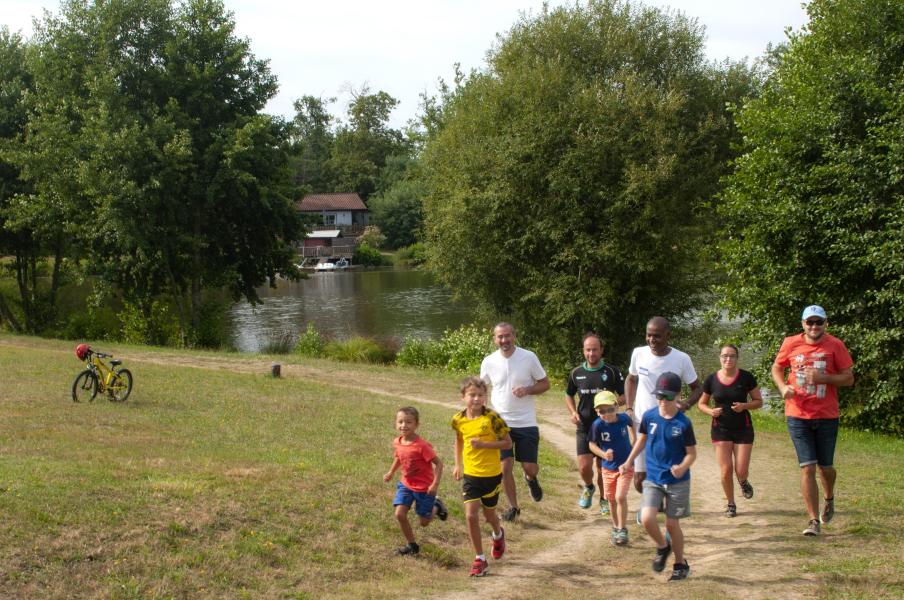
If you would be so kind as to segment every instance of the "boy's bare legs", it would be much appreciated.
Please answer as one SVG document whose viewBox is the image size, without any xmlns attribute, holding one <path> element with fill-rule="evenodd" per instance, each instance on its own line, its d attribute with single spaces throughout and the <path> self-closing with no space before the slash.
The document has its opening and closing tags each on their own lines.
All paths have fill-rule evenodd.
<svg viewBox="0 0 904 600">
<path fill-rule="evenodd" d="M 502 532 L 500 521 L 496 511 L 495 507 L 487 508 L 489 507 L 483 507 L 484 516 L 488 524 L 491 526 L 494 536 L 498 538 Z"/>
<path fill-rule="evenodd" d="M 403 535 L 408 543 L 414 543 L 415 539 L 413 531 L 408 518 L 408 514 L 410 507 L 403 505 L 396 505 L 395 516 L 402 531 Z"/>
<path fill-rule="evenodd" d="M 610 515 L 612 520 L 613 526 L 618 529 L 625 527 L 625 516 L 627 509 L 627 499 L 623 498 L 624 502 L 617 495 L 606 496 L 610 509 Z"/>
<path fill-rule="evenodd" d="M 613 512 L 613 515 L 617 515 L 618 522 L 616 526 L 621 529 L 625 529 L 627 524 L 628 514 L 628 494 L 631 483 L 631 479 L 627 474 L 618 476 L 615 488 L 615 502 L 610 501 L 610 508 Z"/>
<path fill-rule="evenodd" d="M 721 482 L 726 499 L 729 504 L 735 504 L 734 489 L 734 471 L 733 462 L 734 450 L 737 446 L 731 442 L 719 442 L 715 444 L 715 451 L 720 471 Z"/>
<path fill-rule="evenodd" d="M 683 544 L 684 546 L 683 532 L 680 526 L 680 521 L 677 519 L 666 517 L 666 528 L 671 539 L 671 544 L 674 555 L 674 562 L 679 565 L 684 564 L 685 560 L 683 553 Z"/>
<path fill-rule="evenodd" d="M 666 543 L 665 538 L 660 529 L 657 522 L 658 509 L 656 508 L 644 506 L 641 513 L 642 523 L 645 529 L 658 548 L 665 547 Z"/>
<path fill-rule="evenodd" d="M 465 512 L 468 529 L 468 534 L 474 548 L 476 555 L 484 555 L 480 527 L 480 510 L 482 507 L 479 501 L 470 501 L 465 503 Z M 498 517 L 493 530 L 497 531 L 499 527 Z M 487 509 L 483 509 L 486 516 Z M 489 522 L 489 517 L 486 518 Z M 495 510 L 493 512 L 495 516 Z"/>
</svg>

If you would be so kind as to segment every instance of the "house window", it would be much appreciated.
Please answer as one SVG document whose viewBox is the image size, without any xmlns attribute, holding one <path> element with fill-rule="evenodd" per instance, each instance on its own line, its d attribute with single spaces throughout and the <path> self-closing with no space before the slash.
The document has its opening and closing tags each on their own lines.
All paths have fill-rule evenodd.
<svg viewBox="0 0 904 600">
<path fill-rule="evenodd" d="M 323 225 L 335 225 L 336 217 L 335 213 L 325 213 L 323 216 Z"/>
</svg>

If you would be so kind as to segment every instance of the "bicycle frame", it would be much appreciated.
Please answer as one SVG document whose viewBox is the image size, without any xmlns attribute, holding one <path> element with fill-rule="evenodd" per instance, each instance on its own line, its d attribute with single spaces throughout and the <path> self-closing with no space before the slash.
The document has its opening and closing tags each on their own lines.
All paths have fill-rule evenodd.
<svg viewBox="0 0 904 600">
<path fill-rule="evenodd" d="M 96 374 L 98 385 L 98 391 L 102 393 L 106 392 L 107 388 L 110 384 L 114 375 L 113 369 L 104 362 L 103 358 L 111 357 L 111 355 L 92 351 L 89 356 L 87 362 L 87 368 Z"/>
</svg>

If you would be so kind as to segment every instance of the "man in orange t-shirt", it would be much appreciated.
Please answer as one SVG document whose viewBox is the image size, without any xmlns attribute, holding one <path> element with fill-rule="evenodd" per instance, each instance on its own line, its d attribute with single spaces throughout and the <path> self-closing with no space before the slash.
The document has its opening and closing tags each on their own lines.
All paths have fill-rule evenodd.
<svg viewBox="0 0 904 600">
<path fill-rule="evenodd" d="M 816 476 L 817 469 L 822 483 L 825 502 L 821 517 L 821 523 L 828 523 L 834 515 L 834 489 L 836 477 L 833 461 L 839 421 L 838 387 L 854 385 L 853 360 L 843 342 L 827 333 L 827 317 L 824 309 L 816 304 L 805 308 L 802 314 L 803 333 L 785 338 L 771 369 L 772 378 L 785 402 L 785 411 L 787 426 L 796 451 L 801 469 L 801 490 L 810 520 L 803 535 L 814 536 L 820 533 L 819 503 Z M 790 369 L 786 380 L 784 374 Z"/>
</svg>

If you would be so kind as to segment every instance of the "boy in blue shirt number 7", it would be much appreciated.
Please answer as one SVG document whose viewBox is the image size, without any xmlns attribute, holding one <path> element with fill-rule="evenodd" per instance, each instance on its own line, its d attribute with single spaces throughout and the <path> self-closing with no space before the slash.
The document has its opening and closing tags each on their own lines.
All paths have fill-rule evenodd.
<svg viewBox="0 0 904 600">
<path fill-rule="evenodd" d="M 683 383 L 676 373 L 666 372 L 658 376 L 655 393 L 659 406 L 648 410 L 642 417 L 636 442 L 628 458 L 618 469 L 624 474 L 640 451 L 646 451 L 647 476 L 643 484 L 642 522 L 646 530 L 658 547 L 652 565 L 654 571 L 661 572 L 665 567 L 669 554 L 674 550 L 675 560 L 670 581 L 679 581 L 687 578 L 691 571 L 684 556 L 684 539 L 679 520 L 690 515 L 690 467 L 696 458 L 696 443 L 692 423 L 677 407 Z M 655 519 L 664 498 L 666 502 L 666 528 L 671 539 L 671 544 L 666 540 Z"/>
</svg>

